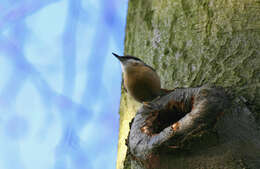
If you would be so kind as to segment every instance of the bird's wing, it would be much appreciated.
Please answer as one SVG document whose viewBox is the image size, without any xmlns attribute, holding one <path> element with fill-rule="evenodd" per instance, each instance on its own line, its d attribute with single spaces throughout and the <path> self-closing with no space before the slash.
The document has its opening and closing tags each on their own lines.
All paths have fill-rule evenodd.
<svg viewBox="0 0 260 169">
<path fill-rule="evenodd" d="M 124 85 L 124 78 L 122 78 L 123 90 L 127 93 L 128 92 L 125 86 Z"/>
<path fill-rule="evenodd" d="M 146 64 L 145 65 L 151 69 L 156 72 L 156 70 L 152 67 Z"/>
</svg>

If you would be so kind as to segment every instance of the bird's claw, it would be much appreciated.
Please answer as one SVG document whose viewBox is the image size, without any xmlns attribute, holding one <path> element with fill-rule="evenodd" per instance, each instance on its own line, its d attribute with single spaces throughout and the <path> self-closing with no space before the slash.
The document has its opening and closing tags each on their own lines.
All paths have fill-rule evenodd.
<svg viewBox="0 0 260 169">
<path fill-rule="evenodd" d="M 144 107 L 145 107 L 151 110 L 156 110 L 160 109 L 160 108 L 159 104 L 158 104 L 154 102 L 143 102 Z"/>
</svg>

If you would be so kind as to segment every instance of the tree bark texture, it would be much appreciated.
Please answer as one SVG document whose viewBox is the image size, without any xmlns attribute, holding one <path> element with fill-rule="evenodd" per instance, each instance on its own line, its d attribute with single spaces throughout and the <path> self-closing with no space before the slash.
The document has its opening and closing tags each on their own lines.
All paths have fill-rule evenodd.
<svg viewBox="0 0 260 169">
<path fill-rule="evenodd" d="M 199 88 L 191 88 L 177 89 L 161 98 L 152 102 L 149 107 L 143 106 L 139 109 L 132 122 L 129 136 L 127 141 L 127 145 L 129 149 L 127 159 L 131 161 L 130 168 L 155 169 L 161 169 L 218 168 L 238 169 L 241 168 L 260 168 L 260 134 L 257 128 L 254 118 L 249 110 L 244 103 L 224 90 L 216 87 L 203 86 Z"/>
<path fill-rule="evenodd" d="M 180 87 L 187 88 L 211 84 L 224 87 L 232 96 L 227 99 L 230 105 L 223 109 L 223 116 L 214 116 L 213 123 L 206 123 L 207 129 L 192 128 L 192 130 L 198 129 L 194 136 L 177 139 L 171 135 L 170 142 L 164 140 L 158 150 L 148 153 L 154 161 L 153 166 L 158 165 L 162 168 L 208 168 L 212 169 L 227 168 L 260 168 L 258 163 L 259 151 L 260 83 L 260 0 L 254 0 L 180 0 L 129 0 L 125 44 L 125 53 L 142 58 L 146 63 L 154 67 L 161 78 L 163 87 L 169 89 Z M 130 143 L 131 132 L 128 141 L 128 147 L 124 144 L 129 132 L 129 123 L 133 117 L 141 117 L 140 112 L 153 114 L 154 110 L 145 111 L 122 90 L 122 94 L 120 110 L 120 127 L 118 151 L 117 169 L 138 168 L 152 168 L 147 163 L 146 159 L 135 154 L 134 147 Z M 141 139 L 141 136 L 147 137 L 151 146 L 151 135 L 157 139 L 161 132 L 175 124 L 174 120 L 165 123 L 169 126 L 157 127 L 158 115 L 150 121 L 152 125 L 138 130 L 143 132 L 137 139 Z M 163 97 L 165 104 L 177 100 L 167 96 Z M 182 89 L 177 89 L 169 95 L 175 94 Z M 181 115 L 179 121 L 186 117 Z M 208 90 L 214 92 L 214 87 Z M 138 124 L 133 121 L 132 126 Z M 157 104 L 163 100 L 158 100 Z M 167 148 L 172 145 L 172 149 Z"/>
</svg>

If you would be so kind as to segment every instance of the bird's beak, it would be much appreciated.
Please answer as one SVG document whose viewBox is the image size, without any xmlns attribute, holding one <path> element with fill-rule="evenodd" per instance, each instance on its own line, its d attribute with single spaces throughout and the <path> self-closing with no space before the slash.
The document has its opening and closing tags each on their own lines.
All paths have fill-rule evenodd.
<svg viewBox="0 0 260 169">
<path fill-rule="evenodd" d="M 121 61 L 122 61 L 122 57 L 114 53 L 112 53 L 115 57 Z"/>
</svg>

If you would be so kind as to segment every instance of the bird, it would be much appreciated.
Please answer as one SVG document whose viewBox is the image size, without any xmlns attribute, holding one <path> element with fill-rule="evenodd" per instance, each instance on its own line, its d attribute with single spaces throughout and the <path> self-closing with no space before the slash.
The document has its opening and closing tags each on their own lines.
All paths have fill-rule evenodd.
<svg viewBox="0 0 260 169">
<path fill-rule="evenodd" d="M 111 53 L 120 61 L 121 65 L 123 74 L 123 84 L 126 90 L 130 95 L 132 97 L 138 102 L 145 104 L 147 104 L 154 100 L 158 98 L 167 92 L 167 90 L 161 88 L 161 83 L 160 78 L 156 72 L 155 69 L 148 65 L 143 61 L 137 57 L 128 55 L 124 56 L 120 56 L 114 53 Z"/>
</svg>

